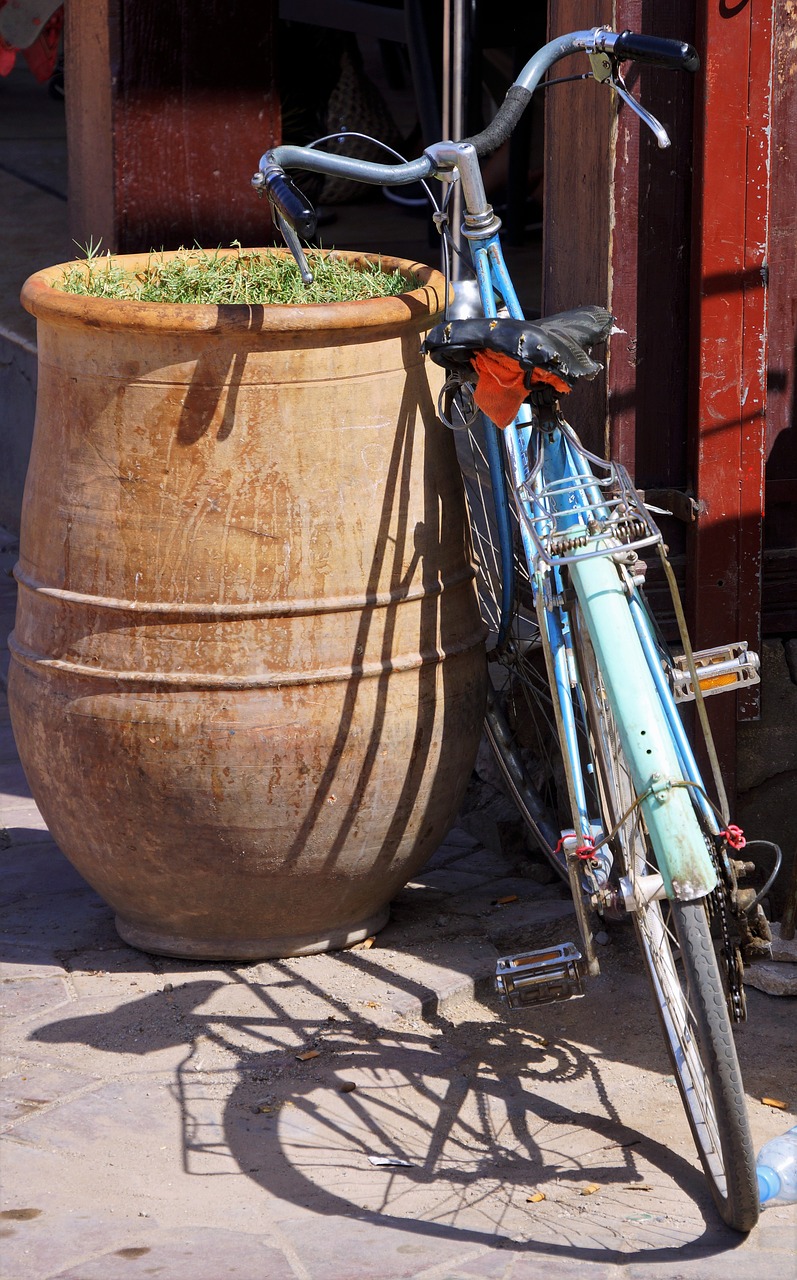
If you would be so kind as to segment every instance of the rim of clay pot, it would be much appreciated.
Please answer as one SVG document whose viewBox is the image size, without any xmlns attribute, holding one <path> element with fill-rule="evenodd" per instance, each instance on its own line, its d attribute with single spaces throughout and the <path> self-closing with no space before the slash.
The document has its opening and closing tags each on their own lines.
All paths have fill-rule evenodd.
<svg viewBox="0 0 797 1280">
<path fill-rule="evenodd" d="M 34 316 L 56 323 L 139 330 L 252 333 L 365 328 L 417 323 L 418 329 L 428 327 L 429 319 L 444 309 L 445 283 L 442 273 L 422 263 L 380 254 L 329 250 L 335 257 L 353 262 L 380 263 L 387 272 L 398 270 L 421 281 L 420 287 L 395 296 L 340 302 L 296 304 L 245 304 L 167 303 L 90 297 L 66 292 L 55 286 L 74 262 L 57 264 L 31 275 L 24 283 L 21 294 L 22 305 Z M 134 270 L 145 266 L 153 254 L 113 254 L 118 265 Z M 213 251 L 223 256 L 269 253 L 287 256 L 286 249 L 267 247 Z M 157 255 L 171 261 L 184 251 L 177 251 Z"/>
</svg>

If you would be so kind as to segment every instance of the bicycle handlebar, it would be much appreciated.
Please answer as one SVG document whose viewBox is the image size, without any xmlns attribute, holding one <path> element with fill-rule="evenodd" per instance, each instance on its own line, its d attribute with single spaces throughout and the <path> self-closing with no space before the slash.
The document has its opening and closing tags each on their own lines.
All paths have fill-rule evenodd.
<svg viewBox="0 0 797 1280">
<path fill-rule="evenodd" d="M 479 158 L 489 155 L 509 138 L 546 71 L 562 58 L 577 52 L 606 56 L 607 77 L 615 63 L 631 60 L 650 65 L 693 72 L 699 67 L 699 59 L 694 47 L 682 41 L 630 32 L 615 33 L 605 27 L 573 32 L 549 42 L 531 58 L 509 90 L 493 121 L 477 135 L 452 146 L 473 148 Z M 376 185 L 405 185 L 425 179 L 437 171 L 435 155 L 450 144 L 437 144 L 416 160 L 399 164 L 381 164 L 298 146 L 282 145 L 263 155 L 252 183 L 258 193 L 265 194 L 289 227 L 308 240 L 315 233 L 316 215 L 311 205 L 283 171 L 289 168 L 298 168 Z M 650 124 L 652 119 L 631 99 L 631 104 Z M 630 100 L 620 84 L 614 85 L 625 99 Z"/>
<path fill-rule="evenodd" d="M 492 122 L 479 134 L 465 140 L 472 145 L 480 157 L 491 154 L 510 137 L 545 71 L 558 60 L 574 52 L 583 51 L 608 54 L 615 62 L 634 61 L 664 68 L 695 72 L 700 66 L 699 56 L 693 46 L 678 40 L 635 33 L 628 30 L 618 34 L 605 29 L 598 29 L 589 33 L 575 32 L 557 39 L 542 48 L 526 65 L 512 86 Z M 591 46 L 584 36 L 592 37 Z"/>
<path fill-rule="evenodd" d="M 503 144 L 511 135 L 527 107 L 534 91 L 514 82 L 510 87 L 505 98 L 496 115 L 487 127 L 478 134 L 465 140 L 472 145 L 479 157 L 489 156 Z"/>
</svg>

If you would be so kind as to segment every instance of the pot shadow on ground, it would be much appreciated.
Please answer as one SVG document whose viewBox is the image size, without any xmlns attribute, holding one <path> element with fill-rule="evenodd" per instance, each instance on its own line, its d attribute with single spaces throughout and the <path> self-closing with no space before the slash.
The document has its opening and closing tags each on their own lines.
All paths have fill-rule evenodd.
<svg viewBox="0 0 797 1280">
<path fill-rule="evenodd" d="M 121 1005 L 108 1013 L 52 1020 L 29 1037 L 43 1044 L 84 1044 L 106 1053 L 144 1055 L 168 1048 L 186 1047 L 171 1089 L 181 1113 L 184 1169 L 188 1176 L 247 1176 L 274 1197 L 311 1211 L 434 1238 L 533 1255 L 612 1263 L 679 1261 L 723 1253 L 744 1240 L 719 1222 L 702 1175 L 665 1143 L 624 1124 L 610 1096 L 601 1063 L 614 1060 L 655 1074 L 663 1069 L 663 1047 L 647 1034 L 641 979 L 626 990 L 627 1022 L 640 1014 L 640 1032 L 629 1036 L 610 1018 L 590 1015 L 589 999 L 558 1005 L 515 1023 L 477 1018 L 457 1023 L 432 1009 L 424 1019 L 379 1025 L 315 980 L 312 959 L 225 970 L 226 980 L 190 977 L 196 966 L 168 961 L 170 977 L 181 968 L 187 981 Z M 428 1002 L 431 993 L 419 981 L 381 964 L 374 950 L 323 956 L 338 968 L 339 983 L 383 981 L 395 992 Z M 705 1222 L 702 1232 L 678 1203 L 667 1227 L 673 1185 L 691 1198 Z M 525 1203 L 535 1185 L 558 1180 L 542 1211 Z M 208 1068 L 208 1048 L 236 1057 L 235 1067 Z M 409 1167 L 374 1168 L 370 1154 L 409 1160 Z M 599 1184 L 601 1195 L 583 1202 L 578 1188 L 587 1181 Z M 557 1087 L 577 1086 L 576 1103 L 557 1097 Z M 247 1001 L 246 1013 L 224 1014 L 226 991 L 228 1007 Z M 313 1010 L 301 1018 L 289 1012 L 301 1004 Z M 319 1054 L 300 1063 L 297 1053 L 311 1049 Z M 567 1012 L 568 1031 L 553 1034 Z M 519 1226 L 528 1238 L 514 1238 Z"/>
<path fill-rule="evenodd" d="M 29 787 L 23 773 L 18 774 L 10 769 L 5 771 L 2 784 L 4 794 L 16 797 L 21 800 L 31 800 L 32 798 Z"/>
</svg>

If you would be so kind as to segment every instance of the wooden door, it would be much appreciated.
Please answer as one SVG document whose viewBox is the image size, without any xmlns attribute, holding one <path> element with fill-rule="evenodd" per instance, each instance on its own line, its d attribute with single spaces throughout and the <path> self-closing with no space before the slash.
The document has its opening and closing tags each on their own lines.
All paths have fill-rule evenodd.
<svg viewBox="0 0 797 1280">
<path fill-rule="evenodd" d="M 261 244 L 271 233 L 269 216 L 248 185 L 259 154 L 279 140 L 280 114 L 274 71 L 275 0 L 238 0 L 233 6 L 214 0 L 199 5 L 186 0 L 81 0 L 66 6 L 66 97 L 69 162 L 70 233 L 79 246 L 101 238 L 103 250 L 140 251 L 193 245 Z"/>
<path fill-rule="evenodd" d="M 546 312 L 592 300 L 610 306 L 617 324 L 604 380 L 584 393 L 574 414 L 591 422 L 587 443 L 624 461 L 641 489 L 667 498 L 683 519 L 661 521 L 680 579 L 686 587 L 693 637 L 698 648 L 741 639 L 760 644 L 763 601 L 765 630 L 793 630 L 797 624 L 797 507 L 797 450 L 793 435 L 797 181 L 787 139 L 795 137 L 795 55 L 786 7 L 771 3 L 671 0 L 568 0 L 549 6 L 551 35 L 604 23 L 694 41 L 703 61 L 697 76 L 629 68 L 628 85 L 671 131 L 673 147 L 662 153 L 629 110 L 597 98 L 597 86 L 579 83 L 549 90 L 546 99 L 546 201 L 543 281 Z M 737 719 L 758 714 L 754 695 L 718 698 L 709 703 L 726 773 L 732 783 Z M 654 601 L 666 604 L 652 580 Z"/>
</svg>

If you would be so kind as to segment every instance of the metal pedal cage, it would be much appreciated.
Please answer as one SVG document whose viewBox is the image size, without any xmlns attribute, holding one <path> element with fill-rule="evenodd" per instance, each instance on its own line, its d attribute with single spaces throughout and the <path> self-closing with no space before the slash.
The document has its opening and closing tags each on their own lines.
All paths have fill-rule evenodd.
<svg viewBox="0 0 797 1280">
<path fill-rule="evenodd" d="M 572 943 L 566 942 L 542 950 L 530 951 L 500 958 L 496 961 L 495 986 L 502 1001 L 512 1010 L 576 998 L 584 996 L 583 981 L 586 971 L 582 955 Z"/>
<path fill-rule="evenodd" d="M 701 651 L 693 651 L 692 656 L 703 698 L 724 692 L 731 688 L 738 691 L 739 687 L 760 684 L 760 660 L 757 654 L 750 651 L 746 640 Z M 676 704 L 696 700 L 687 655 L 674 655 L 664 669 Z"/>
</svg>

